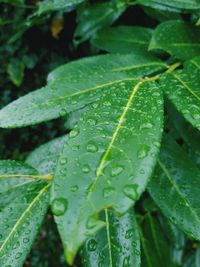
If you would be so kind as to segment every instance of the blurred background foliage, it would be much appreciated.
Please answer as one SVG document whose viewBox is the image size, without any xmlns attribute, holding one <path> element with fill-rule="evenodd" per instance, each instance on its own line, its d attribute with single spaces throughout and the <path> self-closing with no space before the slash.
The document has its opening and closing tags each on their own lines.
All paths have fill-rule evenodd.
<svg viewBox="0 0 200 267">
<path fill-rule="evenodd" d="M 0 0 L 0 60 L 1 64 L 0 71 L 0 87 L 1 107 L 29 92 L 45 85 L 46 76 L 54 68 L 71 60 L 99 53 L 95 48 L 90 45 L 89 39 L 95 32 L 108 25 L 136 25 L 150 27 L 154 28 L 159 22 L 169 19 L 179 18 L 183 16 L 185 20 L 193 19 L 198 21 L 199 15 L 194 13 L 191 18 L 188 14 L 183 14 L 159 11 L 134 5 L 134 1 L 117 0 L 109 1 L 90 1 L 78 0 L 74 1 L 56 0 L 46 0 L 42 1 L 34 0 Z M 9 159 L 23 160 L 31 150 L 43 143 L 48 141 L 69 131 L 76 119 L 74 115 L 67 118 L 59 119 L 36 126 L 13 130 L 1 129 L 0 140 L 1 143 L 0 150 L 1 159 Z M 30 267 L 58 267 L 67 266 L 64 260 L 62 248 L 51 214 L 49 213 L 38 237 L 32 249 L 31 254 L 23 266 Z M 157 210 L 153 202 L 149 202 L 149 196 L 145 194 L 142 206 L 141 204 L 137 207 L 140 211 L 140 214 L 156 214 Z M 196 244 L 192 244 L 188 243 L 188 254 L 196 248 Z M 75 266 L 79 266 L 79 257 L 76 261 Z M 73 4 L 78 4 L 75 9 Z"/>
</svg>

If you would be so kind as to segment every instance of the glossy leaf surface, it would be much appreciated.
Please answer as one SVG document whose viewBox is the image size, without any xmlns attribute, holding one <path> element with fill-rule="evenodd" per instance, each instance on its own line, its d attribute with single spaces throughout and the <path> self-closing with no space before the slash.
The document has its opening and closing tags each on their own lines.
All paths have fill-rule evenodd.
<svg viewBox="0 0 200 267">
<path fill-rule="evenodd" d="M 141 27 L 122 26 L 118 26 L 116 27 L 112 27 L 105 29 L 104 29 L 96 34 L 92 40 L 92 44 L 98 48 L 113 53 L 125 53 L 132 52 L 137 53 L 138 51 L 140 52 L 144 52 L 148 50 L 148 46 L 152 35 L 152 30 L 147 28 Z"/>
<path fill-rule="evenodd" d="M 165 234 L 161 225 L 157 217 L 151 213 L 147 213 L 141 224 L 140 232 L 140 236 L 142 252 L 142 258 L 141 256 L 142 261 L 141 266 L 144 267 L 160 267 L 162 263 L 166 267 L 168 267 L 177 266 L 173 264 L 173 260 L 171 257 L 171 245 Z"/>
<path fill-rule="evenodd" d="M 163 69 L 166 65 L 150 56 L 127 54 L 129 55 L 105 55 L 82 59 L 62 66 L 58 68 L 49 74 L 47 86 L 18 99 L 10 104 L 0 111 L 0 127 L 20 127 L 33 124 L 63 116 L 86 105 L 94 101 L 102 95 L 104 91 L 115 89 L 121 82 L 135 79 L 153 72 Z"/>
<path fill-rule="evenodd" d="M 177 11 L 177 9 L 190 10 L 200 9 L 200 4 L 198 0 L 169 0 L 171 1 L 165 0 L 137 0 L 136 2 L 143 5 L 148 6 L 153 8 L 158 9 L 169 11 Z"/>
<path fill-rule="evenodd" d="M 79 10 L 77 20 L 78 25 L 75 31 L 74 36 L 74 41 L 77 45 L 89 38 L 99 30 L 105 27 L 110 25 L 122 14 L 125 9 L 126 5 L 125 1 L 121 0 L 117 0 L 119 1 L 113 1 L 97 3 L 92 5 L 84 6 Z"/>
<path fill-rule="evenodd" d="M 44 0 L 40 2 L 39 1 L 39 6 L 38 13 L 40 14 L 52 11 L 62 10 L 65 9 L 69 10 L 73 8 L 82 2 L 86 1 L 84 0 L 51 0 Z"/>
<path fill-rule="evenodd" d="M 45 214 L 49 203 L 49 190 L 50 184 L 39 176 L 34 169 L 24 164 L 12 161 L 5 162 L 0 162 L 1 166 L 0 184 L 1 189 L 0 196 L 0 266 L 8 266 L 17 267 L 22 266 L 30 250 L 32 244 L 43 220 Z M 6 185 L 5 179 L 10 180 Z M 4 190 L 2 192 L 2 185 Z"/>
<path fill-rule="evenodd" d="M 52 208 L 66 252 L 67 261 L 71 262 L 77 250 L 89 234 L 94 234 L 104 223 L 97 220 L 97 212 L 111 205 L 119 213 L 125 212 L 128 208 L 134 204 L 144 190 L 147 183 L 148 178 L 151 174 L 155 163 L 162 131 L 163 117 L 163 110 L 162 91 L 156 86 L 155 82 L 144 79 L 139 81 L 124 81 L 120 83 L 112 90 L 106 91 L 100 99 L 91 105 L 89 110 L 85 113 L 79 123 L 70 134 L 59 159 L 55 172 L 52 190 Z M 58 206 L 63 206 L 62 210 L 57 209 Z"/>
<path fill-rule="evenodd" d="M 161 49 L 165 51 L 176 58 L 183 60 L 187 60 L 199 55 L 200 51 L 200 28 L 196 26 L 192 25 L 180 20 L 174 20 L 172 21 L 167 21 L 162 23 L 158 25 L 153 34 L 149 47 L 150 50 L 157 49 Z"/>
<path fill-rule="evenodd" d="M 164 138 L 164 141 L 158 162 L 156 175 L 151 180 L 148 186 L 148 190 L 156 203 L 167 217 L 190 237 L 199 240 L 200 238 L 200 215 L 199 204 L 200 184 L 200 173 L 199 169 L 176 143 L 168 136 Z"/>
<path fill-rule="evenodd" d="M 185 119 L 189 122 L 195 127 L 200 130 L 200 89 L 199 91 L 200 83 L 200 57 L 191 60 L 185 63 L 184 69 L 171 72 L 162 76 L 161 81 L 161 85 L 164 91 L 169 99 L 179 112 L 181 112 Z"/>
<path fill-rule="evenodd" d="M 135 218 L 133 210 L 128 211 L 126 214 L 120 217 L 116 216 L 111 210 L 106 209 L 103 213 L 103 220 L 105 220 L 106 226 L 102 229 L 95 235 L 86 241 L 81 252 L 82 261 L 84 267 L 103 266 L 111 266 L 115 267 L 122 266 L 129 266 L 140 267 L 140 245 L 138 227 Z"/>
</svg>

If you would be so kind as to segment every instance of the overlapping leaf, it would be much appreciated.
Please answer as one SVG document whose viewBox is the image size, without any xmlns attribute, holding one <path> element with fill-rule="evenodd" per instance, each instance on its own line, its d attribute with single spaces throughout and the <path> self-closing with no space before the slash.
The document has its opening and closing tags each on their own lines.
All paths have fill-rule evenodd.
<svg viewBox="0 0 200 267">
<path fill-rule="evenodd" d="M 103 50 L 114 53 L 121 53 L 134 52 L 134 53 L 147 51 L 148 47 L 152 34 L 152 30 L 148 28 L 141 27 L 127 26 L 118 26 L 116 27 L 112 27 L 104 29 L 96 34 L 92 40 L 91 40 L 93 45 Z"/>
<path fill-rule="evenodd" d="M 190 159 L 180 147 L 168 136 L 165 138 L 158 163 L 156 175 L 151 180 L 148 186 L 148 189 L 153 199 L 167 217 L 187 234 L 194 239 L 200 240 L 200 214 L 199 205 L 200 183 L 200 173 L 199 169 Z"/>
<path fill-rule="evenodd" d="M 162 226 L 156 216 L 150 213 L 147 213 L 141 224 L 140 234 L 142 253 L 142 258 L 141 256 L 142 261 L 141 266 L 144 267 L 160 267 L 162 263 L 163 265 L 167 267 L 178 266 L 175 262 L 176 262 L 173 258 L 173 252 L 172 250 L 175 245 L 168 238 L 168 237 L 164 231 Z"/>
<path fill-rule="evenodd" d="M 63 116 L 70 112 L 78 109 L 94 101 L 102 95 L 102 93 L 109 89 L 114 91 L 118 84 L 124 81 L 133 80 L 146 74 L 163 69 L 166 65 L 150 56 L 145 56 L 141 54 L 129 54 L 127 55 L 105 55 L 82 59 L 62 66 L 50 73 L 48 77 L 48 82 L 47 86 L 18 99 L 10 104 L 0 111 L 0 127 L 20 127 L 33 124 Z"/>
<path fill-rule="evenodd" d="M 119 0 L 117 1 L 113 1 L 98 3 L 92 5 L 84 6 L 80 9 L 78 13 L 77 20 L 78 25 L 75 31 L 74 36 L 74 40 L 76 44 L 78 44 L 88 39 L 89 38 L 99 30 L 106 26 L 110 25 L 122 14 L 126 7 L 126 2 L 123 0 Z"/>
<path fill-rule="evenodd" d="M 133 210 L 128 211 L 126 214 L 121 217 L 117 217 L 111 210 L 106 209 L 103 213 L 103 221 L 105 219 L 106 227 L 101 230 L 94 236 L 88 239 L 85 243 L 81 252 L 82 260 L 84 267 L 102 266 L 111 266 L 115 267 L 122 266 L 129 266 L 140 267 L 140 245 L 138 229 Z"/>
<path fill-rule="evenodd" d="M 200 89 L 199 91 L 200 85 L 200 57 L 191 60 L 185 63 L 185 66 L 183 70 L 179 70 L 163 75 L 161 79 L 161 85 L 164 91 L 169 99 L 177 109 L 178 111 L 182 113 L 186 120 L 190 122 L 193 126 L 200 130 Z"/>
<path fill-rule="evenodd" d="M 67 261 L 72 261 L 77 250 L 89 234 L 94 234 L 104 223 L 97 220 L 97 212 L 111 205 L 117 211 L 121 213 L 126 211 L 130 206 L 134 204 L 144 190 L 148 179 L 152 172 L 155 163 L 162 131 L 162 125 L 163 107 L 161 90 L 156 86 L 155 82 L 144 79 L 139 81 L 127 80 L 122 81 L 115 86 L 105 91 L 100 99 L 91 105 L 89 110 L 85 113 L 78 124 L 70 134 L 70 138 L 67 141 L 61 154 L 54 175 L 54 181 L 52 189 L 52 207 L 58 227 L 66 252 Z"/>
<path fill-rule="evenodd" d="M 158 26 L 153 34 L 149 47 L 150 50 L 155 49 L 161 49 L 167 52 L 173 56 L 179 59 L 184 60 L 190 59 L 200 54 L 200 28 L 196 26 L 192 25 L 180 20 L 173 20 L 171 21 L 167 21 L 160 24 Z"/>
<path fill-rule="evenodd" d="M 42 222 L 48 206 L 49 200 L 49 190 L 50 184 L 31 167 L 14 161 L 0 161 L 1 168 L 0 181 L 1 192 L 0 193 L 0 266 L 8 266 L 17 267 L 22 266 L 30 250 L 32 244 Z M 5 182 L 7 178 L 8 182 Z"/>
<path fill-rule="evenodd" d="M 39 6 L 38 13 L 40 14 L 52 11 L 62 10 L 65 9 L 70 10 L 75 7 L 82 2 L 86 1 L 84 0 L 51 0 L 44 0 L 40 2 L 39 1 Z"/>
<path fill-rule="evenodd" d="M 169 11 L 178 11 L 179 9 L 184 10 L 196 10 L 200 9 L 200 4 L 198 0 L 169 0 L 171 1 L 165 0 L 137 0 L 136 3 L 147 6 L 157 9 Z"/>
</svg>

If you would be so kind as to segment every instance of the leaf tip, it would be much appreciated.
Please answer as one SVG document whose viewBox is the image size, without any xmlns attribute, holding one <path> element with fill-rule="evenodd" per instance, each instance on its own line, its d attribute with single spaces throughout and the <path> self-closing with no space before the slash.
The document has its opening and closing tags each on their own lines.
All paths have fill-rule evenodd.
<svg viewBox="0 0 200 267">
<path fill-rule="evenodd" d="M 67 263 L 71 266 L 73 263 L 76 255 L 77 254 L 67 249 L 67 245 L 64 245 L 64 256 Z"/>
</svg>

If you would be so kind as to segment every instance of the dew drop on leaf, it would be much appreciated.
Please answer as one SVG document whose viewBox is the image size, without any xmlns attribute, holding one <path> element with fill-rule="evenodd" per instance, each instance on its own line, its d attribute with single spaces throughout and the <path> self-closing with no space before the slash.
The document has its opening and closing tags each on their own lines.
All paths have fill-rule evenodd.
<svg viewBox="0 0 200 267">
<path fill-rule="evenodd" d="M 125 169 L 121 166 L 120 166 L 113 168 L 111 171 L 111 176 L 113 177 L 118 175 Z"/>
<path fill-rule="evenodd" d="M 96 240 L 92 239 L 90 239 L 87 245 L 88 250 L 92 252 L 93 251 L 95 251 L 97 247 L 97 243 Z"/>
<path fill-rule="evenodd" d="M 97 145 L 91 142 L 87 144 L 86 150 L 89 152 L 93 153 L 98 151 L 98 147 L 96 146 Z"/>
<path fill-rule="evenodd" d="M 137 186 L 133 184 L 129 184 L 129 185 L 124 186 L 123 191 L 126 196 L 131 199 L 135 201 L 136 199 L 137 201 Z"/>
<path fill-rule="evenodd" d="M 59 216 L 63 215 L 66 211 L 68 206 L 67 200 L 64 198 L 57 198 L 53 200 L 52 205 L 52 211 L 55 216 Z"/>
<path fill-rule="evenodd" d="M 106 187 L 105 189 L 104 187 L 103 193 L 103 197 L 106 198 L 111 196 L 115 191 L 116 190 L 112 187 Z"/>
</svg>

